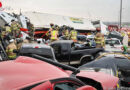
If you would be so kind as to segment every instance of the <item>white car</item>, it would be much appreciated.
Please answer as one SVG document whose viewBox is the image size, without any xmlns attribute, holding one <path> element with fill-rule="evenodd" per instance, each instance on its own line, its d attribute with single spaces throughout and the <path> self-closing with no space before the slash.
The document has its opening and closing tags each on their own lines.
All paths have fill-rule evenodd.
<svg viewBox="0 0 130 90">
<path fill-rule="evenodd" d="M 122 53 L 123 51 L 123 46 L 119 39 L 113 38 L 109 39 L 106 39 L 105 42 L 106 46 L 105 44 L 105 50 L 108 51 L 113 52 L 117 52 Z"/>
</svg>

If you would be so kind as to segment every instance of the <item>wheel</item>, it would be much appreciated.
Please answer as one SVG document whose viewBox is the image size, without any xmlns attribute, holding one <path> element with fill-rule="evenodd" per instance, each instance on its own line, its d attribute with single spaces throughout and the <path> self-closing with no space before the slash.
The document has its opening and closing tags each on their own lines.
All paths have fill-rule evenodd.
<svg viewBox="0 0 130 90">
<path fill-rule="evenodd" d="M 91 61 L 91 57 L 86 57 L 81 60 L 81 65 L 85 64 Z"/>
</svg>

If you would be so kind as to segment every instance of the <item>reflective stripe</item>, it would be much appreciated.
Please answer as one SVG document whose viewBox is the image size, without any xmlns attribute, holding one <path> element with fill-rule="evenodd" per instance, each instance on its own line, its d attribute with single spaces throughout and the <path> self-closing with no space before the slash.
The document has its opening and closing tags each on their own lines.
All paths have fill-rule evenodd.
<svg viewBox="0 0 130 90">
<path fill-rule="evenodd" d="M 6 50 L 6 52 L 13 52 L 13 49 L 8 49 L 10 50 Z"/>
<path fill-rule="evenodd" d="M 7 32 L 11 32 L 11 28 L 8 26 L 5 27 L 5 28 Z"/>
<path fill-rule="evenodd" d="M 95 37 L 95 40 L 96 44 L 103 46 L 104 42 L 104 39 L 101 37 Z"/>
<path fill-rule="evenodd" d="M 12 31 L 13 30 L 19 30 L 20 28 L 19 24 L 17 23 L 13 24 L 11 24 Z"/>
<path fill-rule="evenodd" d="M 117 84 L 117 88 L 120 88 L 119 84 Z"/>
<path fill-rule="evenodd" d="M 116 77 L 118 77 L 118 71 L 116 69 Z M 117 84 L 117 88 L 120 88 L 119 84 Z"/>
<path fill-rule="evenodd" d="M 51 33 L 51 39 L 57 39 L 57 34 L 59 33 L 55 30 L 54 29 Z"/>
<path fill-rule="evenodd" d="M 118 71 L 116 71 L 116 77 L 118 77 Z"/>
<path fill-rule="evenodd" d="M 97 40 L 102 40 L 104 38 L 98 37 L 94 38 Z"/>
<path fill-rule="evenodd" d="M 72 31 L 71 34 L 72 34 L 71 38 L 72 40 L 76 40 L 77 38 L 77 32 L 76 31 Z"/>
<path fill-rule="evenodd" d="M 7 56 L 11 59 L 16 58 L 16 55 L 11 55 L 13 56 Z"/>
<path fill-rule="evenodd" d="M 8 49 L 10 50 L 6 50 L 7 54 L 10 59 L 16 58 L 16 53 L 13 53 L 13 50 L 15 49 Z"/>
<path fill-rule="evenodd" d="M 99 41 L 96 41 L 97 44 L 101 44 L 103 42 Z"/>
</svg>

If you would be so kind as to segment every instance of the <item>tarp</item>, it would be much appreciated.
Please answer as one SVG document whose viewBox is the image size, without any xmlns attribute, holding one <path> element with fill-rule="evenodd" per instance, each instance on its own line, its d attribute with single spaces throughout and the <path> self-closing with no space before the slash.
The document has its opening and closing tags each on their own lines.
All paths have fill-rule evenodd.
<svg viewBox="0 0 130 90">
<path fill-rule="evenodd" d="M 95 28 L 89 20 L 82 18 L 78 18 L 65 16 L 50 14 L 45 13 L 33 12 L 23 12 L 23 16 L 24 15 L 30 19 L 30 20 L 34 25 L 34 27 L 44 27 L 48 28 L 50 27 L 50 23 L 52 23 L 56 24 L 60 26 L 65 25 L 73 27 L 76 29 L 83 30 L 96 30 Z"/>
</svg>

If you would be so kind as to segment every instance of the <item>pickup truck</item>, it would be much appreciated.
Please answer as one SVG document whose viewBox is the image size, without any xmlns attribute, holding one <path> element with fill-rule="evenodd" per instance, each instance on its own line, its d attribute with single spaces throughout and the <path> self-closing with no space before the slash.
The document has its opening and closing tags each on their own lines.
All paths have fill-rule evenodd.
<svg viewBox="0 0 130 90">
<path fill-rule="evenodd" d="M 55 41 L 50 44 L 50 45 L 54 50 L 54 51 L 56 58 L 58 61 L 59 62 L 66 64 L 72 64 L 70 65 L 77 64 L 81 64 L 81 65 L 91 61 L 96 58 L 99 53 L 104 51 L 104 49 L 102 48 L 91 48 L 93 47 L 85 48 L 83 49 L 82 47 L 81 49 L 76 47 L 76 43 L 75 43 L 71 40 L 57 40 L 59 41 Z"/>
</svg>

